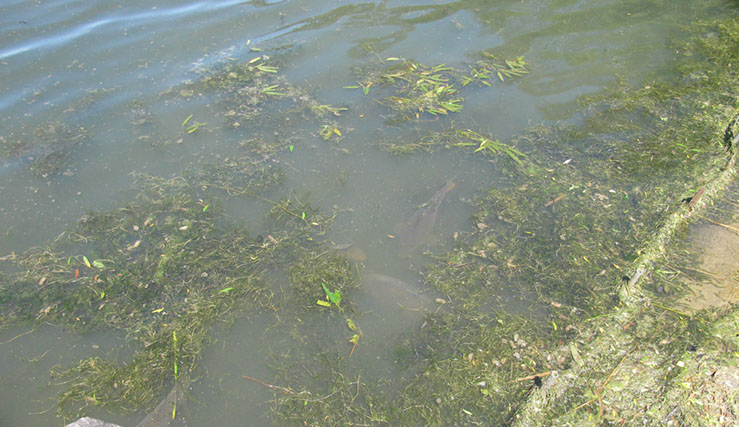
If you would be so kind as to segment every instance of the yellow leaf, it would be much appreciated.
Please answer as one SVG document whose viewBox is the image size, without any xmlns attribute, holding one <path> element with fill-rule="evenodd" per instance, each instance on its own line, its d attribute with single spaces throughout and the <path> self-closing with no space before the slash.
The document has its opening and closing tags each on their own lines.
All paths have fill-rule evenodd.
<svg viewBox="0 0 739 427">
<path fill-rule="evenodd" d="M 330 307 L 331 305 L 331 303 L 323 300 L 317 300 L 317 304 L 322 306 L 325 307 Z"/>
</svg>

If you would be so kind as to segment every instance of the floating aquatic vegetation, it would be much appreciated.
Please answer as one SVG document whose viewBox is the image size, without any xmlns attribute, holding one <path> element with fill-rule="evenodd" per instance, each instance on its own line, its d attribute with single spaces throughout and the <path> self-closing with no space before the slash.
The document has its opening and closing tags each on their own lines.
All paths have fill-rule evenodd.
<svg viewBox="0 0 739 427">
<path fill-rule="evenodd" d="M 279 68 L 271 62 L 269 56 L 256 56 L 247 63 L 228 63 L 215 69 L 201 71 L 204 75 L 203 80 L 198 83 L 208 89 L 212 89 L 217 91 L 220 102 L 226 110 L 223 114 L 228 126 L 236 128 L 240 126 L 250 126 L 252 121 L 260 115 L 265 104 L 274 99 L 284 97 L 288 83 L 285 79 L 277 75 Z"/>
<path fill-rule="evenodd" d="M 410 60 L 399 58 L 387 58 L 382 64 L 392 64 L 379 70 L 369 67 L 357 70 L 358 77 L 357 86 L 345 86 L 351 89 L 361 89 L 365 95 L 369 95 L 372 87 L 392 87 L 395 94 L 378 100 L 394 113 L 393 121 L 400 122 L 420 118 L 422 114 L 427 113 L 435 116 L 458 112 L 463 109 L 463 99 L 460 94 L 461 88 L 473 82 L 490 86 L 490 80 L 519 77 L 527 73 L 527 65 L 521 56 L 513 61 L 500 60 L 488 53 L 483 53 L 483 59 L 470 66 L 470 72 L 463 72 L 445 64 L 429 66 Z"/>
<path fill-rule="evenodd" d="M 403 60 L 396 58 L 389 58 L 388 61 L 398 62 L 386 68 L 377 76 L 377 82 L 367 81 L 362 82 L 362 87 L 366 88 L 374 84 L 393 87 L 396 94 L 379 100 L 381 103 L 391 109 L 400 120 L 408 120 L 425 112 L 435 115 L 446 115 L 450 112 L 457 112 L 462 110 L 462 99 L 450 73 L 453 69 L 443 64 L 431 67 L 409 60 Z"/>
<path fill-rule="evenodd" d="M 288 278 L 291 284 L 291 289 L 298 295 L 301 304 L 313 308 L 317 300 L 326 300 L 327 295 L 329 303 L 334 303 L 337 307 L 341 307 L 342 298 L 345 307 L 351 305 L 351 301 L 348 297 L 353 289 L 357 289 L 359 273 L 356 263 L 352 262 L 341 256 L 333 254 L 329 254 L 323 253 L 308 252 L 300 259 L 292 264 L 288 272 Z M 334 294 L 334 300 L 329 296 Z"/>
<path fill-rule="evenodd" d="M 322 137 L 324 141 L 332 140 L 337 141 L 344 137 L 339 129 L 338 124 L 334 123 L 330 123 L 322 125 L 318 133 Z"/>
<path fill-rule="evenodd" d="M 190 85 L 192 91 L 214 92 L 223 111 L 219 113 L 224 117 L 228 127 L 235 128 L 243 127 L 252 128 L 263 121 L 280 119 L 275 117 L 265 117 L 262 112 L 268 107 L 273 108 L 278 107 L 286 111 L 320 119 L 329 116 L 338 116 L 345 108 L 319 103 L 304 90 L 287 81 L 280 73 L 279 61 L 267 55 L 259 55 L 244 63 L 231 61 L 208 68 L 199 69 L 202 79 Z"/>
<path fill-rule="evenodd" d="M 363 424 L 386 423 L 390 420 L 387 413 L 388 403 L 380 384 L 359 374 L 355 376 L 347 373 L 344 356 L 337 357 L 329 352 L 316 350 L 309 358 L 298 358 L 290 357 L 290 362 L 286 363 L 286 355 L 273 356 L 272 365 L 277 373 L 277 379 L 284 384 L 295 384 L 291 393 L 282 393 L 274 399 L 277 404 L 273 409 L 277 418 L 288 423 L 298 423 L 334 425 L 349 423 Z"/>
<path fill-rule="evenodd" d="M 469 66 L 470 71 L 468 76 L 461 76 L 462 86 L 465 86 L 471 83 L 475 83 L 490 86 L 490 80 L 499 79 L 502 83 L 507 78 L 512 78 L 519 77 L 529 73 L 527 66 L 529 65 L 524 61 L 523 57 L 519 57 L 514 60 L 500 60 L 494 55 L 488 52 L 481 52 L 482 59 Z"/>
</svg>

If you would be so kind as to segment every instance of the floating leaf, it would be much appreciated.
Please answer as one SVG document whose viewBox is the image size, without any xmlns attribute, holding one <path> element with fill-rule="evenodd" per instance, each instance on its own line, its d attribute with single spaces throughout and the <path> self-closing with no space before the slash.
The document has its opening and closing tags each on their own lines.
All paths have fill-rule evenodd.
<svg viewBox="0 0 739 427">
<path fill-rule="evenodd" d="M 83 261 L 86 266 L 91 269 L 92 269 L 91 263 L 90 262 L 87 257 L 83 255 Z"/>
<path fill-rule="evenodd" d="M 317 304 L 322 306 L 325 307 L 330 307 L 331 305 L 331 303 L 323 300 L 317 300 Z"/>
<path fill-rule="evenodd" d="M 277 67 L 262 65 L 260 64 L 255 67 L 261 71 L 271 73 L 277 73 L 278 69 Z"/>
<path fill-rule="evenodd" d="M 357 329 L 357 327 L 355 323 L 352 319 L 346 319 L 347 323 L 347 327 L 352 331 L 356 331 Z"/>
<path fill-rule="evenodd" d="M 182 126 L 183 127 L 186 125 L 193 116 L 193 114 L 190 115 L 183 121 Z"/>
<path fill-rule="evenodd" d="M 165 309 L 163 308 L 158 308 L 160 309 L 156 309 L 151 312 L 153 313 L 159 313 L 163 311 Z"/>
<path fill-rule="evenodd" d="M 203 208 L 203 212 L 204 212 L 208 209 L 210 205 L 208 204 L 209 205 L 205 205 Z"/>
<path fill-rule="evenodd" d="M 294 147 L 293 145 L 289 145 L 289 149 L 291 153 L 292 151 L 293 153 Z"/>
<path fill-rule="evenodd" d="M 341 298 L 341 294 L 339 290 L 337 290 L 330 294 L 330 300 L 334 303 L 340 308 Z"/>
<path fill-rule="evenodd" d="M 195 132 L 198 128 L 207 124 L 208 123 L 198 123 L 193 125 L 192 125 L 187 128 L 186 129 L 188 134 Z"/>
<path fill-rule="evenodd" d="M 232 290 L 234 288 L 232 287 L 229 287 L 225 288 L 219 291 L 219 293 L 226 293 Z"/>
<path fill-rule="evenodd" d="M 92 264 L 95 268 L 102 269 L 106 268 L 105 267 L 105 264 L 99 260 L 95 260 Z"/>
<path fill-rule="evenodd" d="M 261 90 L 261 93 L 264 94 L 274 96 L 284 96 L 284 93 L 277 92 L 274 90 L 280 86 L 277 85 L 270 85 L 272 86 L 268 86 Z"/>
<path fill-rule="evenodd" d="M 105 296 L 105 292 L 103 291 L 102 291 L 100 297 L 101 301 Z"/>
</svg>

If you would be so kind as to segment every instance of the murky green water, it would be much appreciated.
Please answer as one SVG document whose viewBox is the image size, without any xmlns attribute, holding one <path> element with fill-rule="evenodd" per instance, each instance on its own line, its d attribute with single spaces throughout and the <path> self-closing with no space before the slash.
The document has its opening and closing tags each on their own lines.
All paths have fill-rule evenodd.
<svg viewBox="0 0 739 427">
<path fill-rule="evenodd" d="M 393 340 L 424 325 L 424 316 L 396 301 L 414 302 L 392 292 L 421 293 L 428 310 L 435 310 L 442 295 L 426 292 L 419 273 L 428 261 L 421 248 L 437 254 L 452 247 L 455 237 L 473 230 L 471 199 L 504 177 L 494 164 L 469 153 L 446 151 L 395 156 L 381 149 L 381 142 L 403 140 L 431 130 L 472 129 L 505 141 L 533 124 L 579 120 L 577 98 L 613 84 L 618 76 L 634 86 L 669 69 L 675 53 L 670 44 L 683 36 L 681 25 L 719 13 L 725 2 L 717 1 L 547 1 L 369 2 L 308 1 L 172 3 L 155 7 L 143 2 L 7 2 L 2 7 L 0 107 L 0 136 L 3 142 L 40 140 L 42 135 L 65 130 L 81 137 L 65 149 L 60 167 L 48 173 L 33 169 L 34 162 L 48 153 L 45 148 L 31 148 L 16 156 L 4 156 L 0 168 L 0 255 L 19 253 L 52 240 L 91 210 L 104 211 L 132 201 L 134 172 L 169 178 L 212 162 L 226 162 L 240 153 L 239 142 L 256 137 L 290 142 L 291 149 L 280 151 L 268 161 L 283 168 L 285 182 L 263 195 L 273 201 L 295 194 L 320 209 L 339 212 L 326 240 L 361 250 L 365 293 L 361 295 L 363 339 L 353 365 L 368 377 L 391 378 L 399 374 L 390 355 Z M 207 348 L 190 392 L 196 401 L 188 405 L 187 420 L 193 425 L 268 425 L 269 398 L 275 391 L 243 379 L 244 375 L 272 383 L 268 357 L 290 350 L 290 339 L 269 331 L 278 322 L 274 312 L 245 315 L 229 328 L 216 328 L 216 342 Z M 100 331 L 82 337 L 42 324 L 35 332 L 12 339 L 32 327 L 11 328 L 0 332 L 0 425 L 58 425 L 53 399 L 60 386 L 48 376 L 50 368 L 97 354 L 124 361 L 131 351 L 119 333 Z M 425 115 L 401 124 L 388 123 L 389 111 L 371 96 L 349 87 L 358 84 L 354 69 L 388 57 L 411 59 L 431 66 L 442 63 L 459 68 L 485 49 L 507 59 L 522 56 L 529 65 L 528 75 L 462 91 L 464 110 L 448 115 Z M 203 71 L 251 60 L 262 55 L 280 59 L 280 74 L 320 103 L 347 109 L 327 122 L 291 117 L 280 102 L 269 105 L 258 119 L 238 121 L 238 126 L 228 126 L 229 112 L 214 93 L 197 84 Z M 405 221 L 453 176 L 456 184 L 439 207 L 431 241 L 408 257 L 399 257 L 394 226 Z M 267 232 L 264 216 L 272 206 L 263 200 L 243 196 L 222 203 L 228 218 L 256 235 Z M 345 331 L 329 324 L 326 348 L 346 357 Z M 95 414 L 126 426 L 137 423 L 145 414 Z M 325 140 L 319 134 L 323 123 L 337 126 L 341 134 Z M 509 294 L 513 311 L 536 303 Z M 271 285 L 275 291 L 289 286 L 279 274 Z M 192 115 L 187 124 L 208 123 L 188 134 L 183 122 Z"/>
</svg>

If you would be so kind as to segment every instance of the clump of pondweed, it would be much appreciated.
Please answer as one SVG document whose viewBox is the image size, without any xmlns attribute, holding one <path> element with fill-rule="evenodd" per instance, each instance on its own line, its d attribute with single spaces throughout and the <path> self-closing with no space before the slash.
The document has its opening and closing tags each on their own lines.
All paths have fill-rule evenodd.
<svg viewBox="0 0 739 427">
<path fill-rule="evenodd" d="M 377 75 L 378 79 L 375 84 L 386 86 L 392 86 L 395 90 L 395 95 L 381 99 L 380 102 L 396 114 L 396 120 L 404 121 L 409 120 L 425 112 L 435 115 L 446 115 L 450 112 L 457 112 L 462 110 L 462 99 L 450 73 L 453 69 L 443 64 L 429 67 L 411 60 L 396 60 L 396 63 L 384 69 Z M 374 83 L 370 80 L 362 81 L 362 86 L 368 87 Z"/>
<path fill-rule="evenodd" d="M 706 170 L 724 165 L 726 155 L 722 146 L 725 125 L 731 118 L 729 105 L 720 103 L 721 96 L 714 97 L 710 110 L 703 101 L 708 96 L 691 86 L 672 86 L 664 82 L 631 91 L 622 84 L 606 94 L 582 99 L 590 108 L 582 130 L 571 127 L 537 128 L 515 139 L 514 145 L 524 152 L 538 152 L 536 157 L 527 159 L 529 165 L 526 178 L 518 175 L 516 183 L 491 189 L 477 204 L 479 211 L 475 216 L 476 234 L 464 240 L 454 262 L 465 266 L 471 263 L 485 269 L 488 277 L 476 280 L 481 284 L 513 283 L 522 288 L 534 288 L 543 300 L 571 305 L 586 311 L 597 307 L 601 310 L 613 304 L 626 268 L 637 255 L 642 241 L 665 220 L 668 211 L 679 203 L 701 178 Z"/>
<path fill-rule="evenodd" d="M 519 77 L 529 73 L 528 64 L 524 61 L 523 57 L 518 57 L 512 60 L 504 59 L 500 59 L 490 52 L 480 52 L 481 59 L 472 64 L 468 65 L 469 71 L 468 75 L 462 75 L 458 77 L 461 81 L 463 86 L 473 83 L 480 85 L 491 86 L 490 81 L 498 80 L 502 82 L 507 78 L 512 78 Z"/>
<path fill-rule="evenodd" d="M 195 187 L 199 187 L 208 194 L 216 195 L 220 193 L 224 193 L 231 197 L 256 194 L 276 188 L 284 181 L 284 173 L 280 166 L 264 164 L 244 156 L 242 157 L 230 157 L 219 161 L 209 162 L 194 170 L 188 170 L 185 174 L 187 178 Z"/>
<path fill-rule="evenodd" d="M 476 202 L 477 212 L 473 218 L 476 231 L 457 242 L 458 249 L 449 253 L 430 268 L 426 276 L 427 284 L 455 300 L 460 300 L 470 306 L 488 306 L 504 292 L 537 297 L 545 305 L 551 302 L 578 307 L 583 310 L 611 305 L 622 273 L 619 269 L 628 263 L 626 249 L 636 246 L 635 242 L 622 242 L 623 234 L 632 228 L 631 220 L 621 215 L 624 210 L 633 209 L 632 198 L 624 197 L 623 192 L 614 194 L 604 184 L 578 177 L 574 169 L 554 164 L 549 170 L 537 169 L 537 174 L 522 178 L 526 182 L 515 186 L 493 188 Z M 632 218 L 641 220 L 637 213 Z M 604 235 L 612 238 L 603 240 Z"/>
<path fill-rule="evenodd" d="M 275 135 L 273 138 L 261 137 L 256 137 L 240 141 L 239 146 L 245 153 L 247 157 L 256 163 L 265 161 L 273 157 L 277 152 L 289 149 L 296 138 L 281 138 Z"/>
<path fill-rule="evenodd" d="M 289 361 L 282 355 L 273 358 L 271 365 L 277 374 L 277 381 L 284 384 L 292 384 L 291 393 L 284 393 L 276 396 L 275 405 L 272 409 L 280 420 L 289 423 L 298 422 L 317 425 L 361 424 L 386 423 L 391 421 L 386 412 L 389 406 L 382 389 L 382 384 L 360 374 L 347 374 L 347 360 L 324 350 L 314 352 L 310 357 L 297 359 L 293 357 Z"/>
<path fill-rule="evenodd" d="M 65 123 L 57 122 L 51 122 L 34 130 L 34 137 L 11 135 L 1 138 L 3 156 L 9 159 L 17 159 L 28 163 L 29 170 L 36 176 L 46 178 L 66 172 L 68 167 L 67 165 L 74 149 L 89 138 L 89 132 L 83 127 L 79 126 L 75 128 L 71 127 Z"/>
<path fill-rule="evenodd" d="M 498 424 L 508 422 L 520 399 L 534 386 L 533 373 L 562 368 L 569 362 L 565 353 L 551 351 L 556 341 L 537 330 L 537 324 L 518 317 L 470 312 L 466 315 L 446 314 L 436 319 L 410 339 L 405 355 L 413 360 L 396 360 L 401 370 L 412 364 L 417 372 L 404 383 L 378 381 L 359 372 L 348 374 L 346 360 L 320 351 L 310 358 L 292 356 L 290 360 L 276 356 L 273 366 L 281 383 L 293 385 L 292 392 L 279 395 L 274 409 L 283 420 L 312 420 L 316 422 L 381 422 L 396 425 L 437 424 L 463 419 L 473 422 Z"/>
<path fill-rule="evenodd" d="M 345 296 L 358 287 L 359 270 L 357 264 L 340 255 L 332 254 L 325 251 L 321 253 L 312 251 L 305 254 L 288 269 L 288 277 L 292 290 L 297 294 L 300 304 L 312 307 L 316 307 L 316 300 L 326 300 L 326 293 L 322 286 L 326 286 L 332 292 L 338 291 Z M 351 302 L 344 297 L 345 304 Z"/>
<path fill-rule="evenodd" d="M 248 237 L 247 231 L 226 221 L 217 205 L 217 197 L 209 205 L 192 196 L 210 188 L 204 176 L 195 188 L 182 178 L 164 179 L 138 175 L 139 196 L 130 205 L 112 212 L 87 213 L 76 230 L 66 232 L 48 246 L 32 250 L 11 260 L 16 269 L 0 293 L 6 320 L 19 319 L 49 321 L 79 330 L 110 328 L 121 330 L 139 347 L 131 362 L 124 365 L 86 358 L 78 367 L 57 371 L 66 378 L 60 399 L 64 413 L 82 413 L 87 405 L 133 409 L 152 404 L 151 399 L 161 393 L 163 386 L 173 380 L 173 332 L 178 335 L 177 364 L 183 374 L 197 365 L 204 340 L 214 320 L 231 317 L 258 303 L 269 305 L 272 295 L 261 277 L 315 247 L 314 237 L 321 233 L 332 217 L 324 217 L 303 205 L 303 215 L 295 214 L 297 222 L 277 221 L 269 239 Z M 291 205 L 272 202 L 287 211 Z M 262 197 L 255 193 L 246 197 Z"/>
<path fill-rule="evenodd" d="M 261 118 L 263 110 L 268 105 L 279 106 L 285 111 L 296 112 L 312 118 L 323 118 L 328 115 L 338 115 L 344 108 L 321 104 L 314 99 L 304 90 L 292 84 L 279 74 L 279 62 L 266 55 L 262 55 L 253 58 L 246 63 L 230 62 L 218 65 L 210 69 L 198 70 L 204 78 L 196 85 L 201 85 L 207 90 L 215 92 L 221 107 L 225 110 L 222 114 L 226 121 L 227 126 L 234 128 L 245 126 L 252 128 L 256 119 Z"/>
<path fill-rule="evenodd" d="M 399 395 L 392 403 L 392 422 L 401 425 L 445 423 L 452 420 L 486 424 L 504 424 L 509 423 L 519 403 L 535 385 L 534 374 L 541 374 L 567 366 L 569 360 L 565 354 L 556 348 L 557 340 L 539 329 L 539 325 L 522 317 L 491 313 L 487 314 L 469 312 L 462 316 L 452 313 L 443 316 L 421 332 L 420 340 L 416 346 L 427 358 L 422 371 Z"/>
<path fill-rule="evenodd" d="M 389 58 L 381 64 L 392 64 L 381 69 L 369 66 L 357 70 L 359 86 L 354 87 L 363 89 L 366 96 L 373 86 L 394 88 L 394 94 L 378 101 L 394 112 L 393 122 L 402 122 L 419 117 L 423 114 L 442 115 L 461 111 L 463 107 L 460 88 L 474 82 L 490 86 L 490 80 L 504 80 L 504 76 L 509 77 L 516 77 L 527 73 L 526 64 L 521 57 L 511 61 L 500 61 L 489 53 L 484 59 L 471 66 L 468 72 L 463 72 L 445 64 L 426 66 L 415 61 L 398 58 Z"/>
<path fill-rule="evenodd" d="M 187 185 L 180 179 L 167 180 L 140 177 L 139 185 L 144 188 L 134 203 L 112 213 L 89 213 L 83 217 L 77 230 L 66 232 L 50 245 L 36 249 L 16 258 L 15 263 L 20 268 L 7 288 L 13 303 L 9 310 L 21 317 L 52 321 L 83 330 L 105 326 L 119 328 L 128 332 L 136 332 L 166 321 L 181 304 L 187 304 L 187 299 L 203 292 L 217 292 L 220 288 L 207 291 L 218 284 L 225 288 L 235 283 L 248 282 L 252 287 L 259 272 L 245 269 L 242 277 L 234 277 L 222 267 L 242 257 L 249 259 L 260 250 L 260 245 L 252 244 L 245 231 L 228 227 L 224 230 L 217 229 L 213 223 L 220 215 L 216 207 L 206 209 L 186 193 Z M 229 247 L 241 248 L 239 252 L 229 251 Z M 151 312 L 164 307 L 170 308 L 156 313 Z M 255 263 L 249 261 L 248 266 L 255 267 Z M 234 240 L 243 244 L 233 246 Z"/>
<path fill-rule="evenodd" d="M 488 157 L 502 153 L 519 165 L 524 166 L 523 159 L 527 156 L 512 145 L 501 142 L 491 136 L 482 134 L 469 129 L 456 129 L 452 127 L 442 131 L 432 131 L 415 140 L 404 137 L 393 142 L 384 140 L 380 145 L 384 150 L 397 155 L 423 151 L 429 152 L 441 149 L 460 149 Z"/>
</svg>

